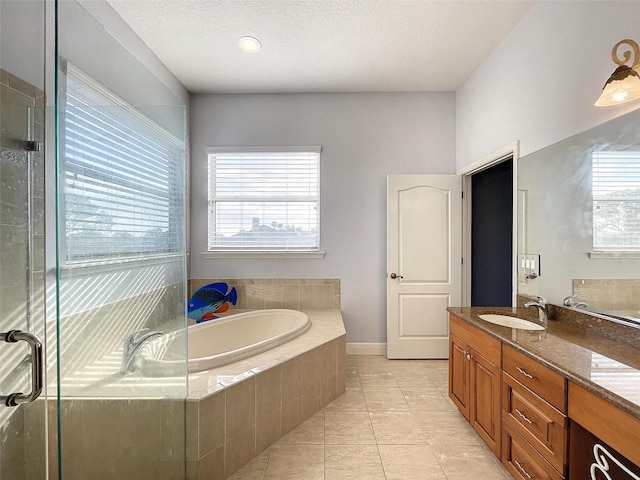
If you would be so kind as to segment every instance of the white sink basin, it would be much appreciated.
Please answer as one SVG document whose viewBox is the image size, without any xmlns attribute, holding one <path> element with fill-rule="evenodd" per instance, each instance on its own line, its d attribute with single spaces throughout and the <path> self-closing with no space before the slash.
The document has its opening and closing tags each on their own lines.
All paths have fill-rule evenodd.
<svg viewBox="0 0 640 480">
<path fill-rule="evenodd" d="M 505 315 L 495 314 L 480 314 L 479 317 L 484 320 L 491 323 L 512 328 L 528 330 L 544 330 L 544 327 L 540 324 L 519 318 Z"/>
</svg>

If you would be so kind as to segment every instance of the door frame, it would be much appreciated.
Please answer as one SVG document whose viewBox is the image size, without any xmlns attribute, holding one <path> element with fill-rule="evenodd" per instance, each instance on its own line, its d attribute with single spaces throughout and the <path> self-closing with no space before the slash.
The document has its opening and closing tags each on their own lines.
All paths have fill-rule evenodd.
<svg viewBox="0 0 640 480">
<path fill-rule="evenodd" d="M 518 280 L 517 247 L 518 243 L 517 232 L 518 195 L 517 172 L 517 163 L 520 156 L 520 147 L 518 140 L 458 170 L 457 174 L 462 176 L 462 186 L 464 194 L 463 200 L 462 225 L 463 248 L 462 295 L 463 306 L 471 306 L 471 263 L 472 249 L 471 234 L 472 230 L 471 217 L 472 195 L 471 178 L 473 174 L 478 173 L 506 160 L 511 157 L 513 165 L 512 194 L 513 198 L 512 225 L 512 306 L 516 306 Z"/>
</svg>

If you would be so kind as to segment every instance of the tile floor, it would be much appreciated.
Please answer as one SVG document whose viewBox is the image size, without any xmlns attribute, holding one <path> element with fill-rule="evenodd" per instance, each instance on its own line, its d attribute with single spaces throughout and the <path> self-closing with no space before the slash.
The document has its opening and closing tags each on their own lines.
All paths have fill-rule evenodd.
<svg viewBox="0 0 640 480">
<path fill-rule="evenodd" d="M 393 480 L 506 480 L 512 478 L 488 449 L 447 397 L 448 367 L 446 361 L 406 360 L 389 360 L 380 356 L 348 356 L 346 393 L 269 448 L 232 476 L 231 480 L 336 480 L 340 479 Z"/>
</svg>

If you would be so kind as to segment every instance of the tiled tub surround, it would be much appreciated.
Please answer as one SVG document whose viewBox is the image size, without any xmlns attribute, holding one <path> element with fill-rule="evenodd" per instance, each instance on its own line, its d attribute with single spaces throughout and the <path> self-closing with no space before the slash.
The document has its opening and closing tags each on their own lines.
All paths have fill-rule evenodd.
<svg viewBox="0 0 640 480">
<path fill-rule="evenodd" d="M 138 372 L 122 377 L 115 374 L 120 365 L 121 352 L 117 350 L 67 377 L 62 385 L 61 418 L 63 452 L 77 452 L 63 466 L 64 479 L 105 479 L 121 478 L 183 480 L 186 427 L 187 480 L 225 478 L 345 391 L 345 368 L 346 337 L 340 310 L 305 311 L 311 318 L 312 328 L 301 336 L 285 344 L 247 359 L 214 369 L 189 375 L 189 399 L 184 400 L 184 377 L 144 378 Z M 55 445 L 55 401 L 49 403 L 49 443 Z M 111 373 L 110 381 L 104 381 L 105 370 Z M 122 398 L 134 394 L 144 398 Z M 130 438 L 137 438 L 135 445 L 130 444 Z M 57 468 L 52 458 L 51 469 Z"/>
<path fill-rule="evenodd" d="M 190 296 L 199 288 L 212 282 L 226 282 L 229 286 L 237 288 L 238 302 L 232 309 L 251 309 L 249 310 L 282 308 L 297 310 L 324 310 L 340 308 L 340 279 L 309 278 L 267 279 L 255 278 L 257 279 L 192 279 L 188 281 L 188 291 Z"/>
<path fill-rule="evenodd" d="M 140 328 L 173 330 L 185 324 L 185 319 L 176 316 L 176 305 L 184 305 L 184 283 L 178 283 L 146 292 L 62 317 L 60 323 L 60 394 L 61 445 L 63 454 L 62 471 L 64 480 L 111 480 L 115 478 L 143 480 L 183 480 L 185 468 L 185 398 L 187 394 L 186 362 L 182 377 L 148 378 L 136 372 L 122 376 L 119 372 L 121 366 L 123 341 L 127 334 Z M 57 408 L 54 394 L 48 402 L 49 468 L 51 479 L 57 479 Z M 49 391 L 55 393 L 55 345 L 48 348 L 49 362 Z M 48 324 L 50 341 L 55 338 L 55 323 Z M 33 432 L 45 431 L 36 425 L 26 425 Z"/>
<path fill-rule="evenodd" d="M 482 313 L 500 313 L 526 317 L 530 317 L 532 309 L 482 307 L 460 308 L 447 308 L 450 312 L 559 373 L 571 381 L 640 419 L 640 351 L 636 343 L 640 336 L 640 329 L 612 323 L 606 320 L 565 308 L 553 306 L 552 317 L 560 320 L 550 320 L 546 333 L 540 337 L 539 333 L 503 327 L 486 322 L 477 316 Z M 619 338 L 613 339 L 608 330 L 619 332 Z"/>
<path fill-rule="evenodd" d="M 185 319 L 176 312 L 176 305 L 183 305 L 184 285 L 180 283 L 160 288 L 60 318 L 60 358 L 61 376 L 60 385 L 62 397 L 90 397 L 94 398 L 127 397 L 184 398 L 187 392 L 186 381 L 186 362 L 184 375 L 180 378 L 155 379 L 142 376 L 138 371 L 123 377 L 119 373 L 122 359 L 124 338 L 129 334 L 141 328 L 148 328 L 153 330 L 170 331 L 184 327 Z M 52 343 L 48 349 L 49 379 L 56 379 L 56 346 Z M 48 325 L 50 343 L 55 341 L 55 322 Z M 54 388 L 55 384 L 50 381 L 49 388 Z"/>
<path fill-rule="evenodd" d="M 345 392 L 346 370 L 346 334 L 340 310 L 306 311 L 312 322 L 312 328 L 301 336 L 285 344 L 251 358 L 211 370 L 190 375 L 189 394 L 187 401 L 187 480 L 216 480 L 228 477 L 250 460 Z"/>
<path fill-rule="evenodd" d="M 185 399 L 106 399 L 77 398 L 73 399 L 62 399 L 60 403 L 62 463 L 62 479 L 67 480 L 183 480 L 185 475 Z M 56 421 L 56 400 L 49 400 L 48 411 L 50 465 L 50 480 L 57 480 Z M 45 431 L 40 427 L 34 432 Z M 40 480 L 40 476 L 31 480 Z"/>
</svg>

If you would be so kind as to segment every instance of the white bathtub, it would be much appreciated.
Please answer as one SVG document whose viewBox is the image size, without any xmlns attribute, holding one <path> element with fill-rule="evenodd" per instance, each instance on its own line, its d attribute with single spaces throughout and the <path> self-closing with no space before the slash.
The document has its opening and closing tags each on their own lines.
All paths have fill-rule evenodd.
<svg viewBox="0 0 640 480">
<path fill-rule="evenodd" d="M 305 313 L 293 310 L 281 309 L 268 309 L 236 314 L 194 325 L 188 327 L 188 373 L 203 371 L 225 365 L 257 354 L 273 348 L 301 335 L 311 328 L 311 321 Z M 184 359 L 185 344 L 183 331 L 174 334 L 166 335 L 150 342 L 140 353 L 139 367 L 145 375 L 154 376 L 175 375 L 184 374 Z"/>
</svg>

